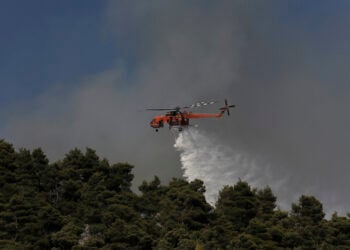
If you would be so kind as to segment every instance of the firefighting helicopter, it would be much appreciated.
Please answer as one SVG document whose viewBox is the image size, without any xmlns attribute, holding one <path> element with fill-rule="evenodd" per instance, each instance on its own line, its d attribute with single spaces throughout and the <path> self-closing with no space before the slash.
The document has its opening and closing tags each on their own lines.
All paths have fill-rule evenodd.
<svg viewBox="0 0 350 250">
<path fill-rule="evenodd" d="M 230 113 L 229 108 L 235 107 L 235 105 L 228 105 L 227 99 L 225 99 L 225 106 L 221 107 L 219 113 L 194 113 L 186 111 L 186 109 L 198 108 L 216 103 L 215 101 L 205 102 L 198 102 L 189 106 L 182 107 L 178 106 L 174 108 L 167 108 L 145 109 L 151 111 L 167 111 L 165 115 L 155 116 L 150 123 L 150 126 L 155 129 L 156 132 L 158 132 L 158 129 L 164 127 L 164 124 L 168 124 L 170 129 L 176 127 L 178 131 L 182 131 L 182 130 L 190 125 L 189 123 L 190 119 L 207 118 L 221 118 L 226 111 L 228 116 Z"/>
</svg>

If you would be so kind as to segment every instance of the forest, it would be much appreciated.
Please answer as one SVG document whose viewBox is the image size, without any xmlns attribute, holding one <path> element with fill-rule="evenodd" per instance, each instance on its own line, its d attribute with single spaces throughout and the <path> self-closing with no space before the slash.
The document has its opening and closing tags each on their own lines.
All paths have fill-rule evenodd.
<svg viewBox="0 0 350 250">
<path fill-rule="evenodd" d="M 350 249 L 350 214 L 342 216 L 335 213 L 327 220 L 321 202 L 312 196 L 301 195 L 299 199 L 291 205 L 290 211 L 284 211 L 276 207 L 277 198 L 269 187 L 259 189 L 253 188 L 246 182 L 240 180 L 232 186 L 226 186 L 221 189 L 215 207 L 208 204 L 204 196 L 205 186 L 201 180 L 187 181 L 176 177 L 164 185 L 156 175 L 152 181 L 144 181 L 137 189 L 132 187 L 133 175 L 132 171 L 133 167 L 127 163 L 110 164 L 106 159 L 101 159 L 93 149 L 87 148 L 84 153 L 78 149 L 73 149 L 61 160 L 51 164 L 42 149 L 29 150 L 24 148 L 16 150 L 13 145 L 0 139 L 0 249 L 180 249 Z"/>
</svg>

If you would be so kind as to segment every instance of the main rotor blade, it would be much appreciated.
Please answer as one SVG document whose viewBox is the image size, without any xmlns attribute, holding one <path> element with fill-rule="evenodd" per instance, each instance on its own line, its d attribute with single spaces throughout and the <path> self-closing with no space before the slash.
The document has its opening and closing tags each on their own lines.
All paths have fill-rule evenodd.
<svg viewBox="0 0 350 250">
<path fill-rule="evenodd" d="M 218 102 L 214 101 L 206 102 L 202 101 L 204 102 L 198 102 L 193 104 L 189 106 L 183 107 L 184 108 L 197 108 L 209 105 L 211 105 Z"/>
<path fill-rule="evenodd" d="M 148 111 L 168 111 L 177 110 L 173 108 L 171 109 L 145 109 Z"/>
<path fill-rule="evenodd" d="M 217 103 L 217 101 L 211 101 L 207 102 L 201 101 L 203 102 L 197 102 L 189 106 L 187 106 L 171 108 L 149 109 L 145 109 L 148 111 L 179 111 L 180 109 L 184 109 L 197 108 L 205 106 L 210 105 Z"/>
</svg>

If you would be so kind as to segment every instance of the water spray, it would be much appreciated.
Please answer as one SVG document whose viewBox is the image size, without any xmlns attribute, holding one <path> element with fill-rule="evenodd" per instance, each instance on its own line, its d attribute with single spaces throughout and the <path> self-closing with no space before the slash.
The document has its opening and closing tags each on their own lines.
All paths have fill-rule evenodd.
<svg viewBox="0 0 350 250">
<path fill-rule="evenodd" d="M 234 185 L 240 179 L 248 182 L 251 186 L 258 187 L 263 187 L 269 184 L 269 181 L 273 181 L 267 173 L 267 167 L 258 166 L 257 161 L 238 151 L 218 143 L 214 136 L 209 135 L 204 132 L 192 127 L 184 130 L 176 135 L 174 146 L 176 150 L 180 152 L 180 159 L 184 176 L 189 182 L 195 179 L 199 179 L 203 181 L 206 188 L 205 196 L 207 200 L 211 205 L 215 205 L 219 191 L 226 185 Z M 279 186 L 281 183 L 274 183 Z"/>
</svg>

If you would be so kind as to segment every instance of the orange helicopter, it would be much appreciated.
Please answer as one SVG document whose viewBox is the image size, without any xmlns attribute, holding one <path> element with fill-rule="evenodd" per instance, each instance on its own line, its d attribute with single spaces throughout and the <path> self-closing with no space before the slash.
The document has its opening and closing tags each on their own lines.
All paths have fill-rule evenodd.
<svg viewBox="0 0 350 250">
<path fill-rule="evenodd" d="M 194 113 L 185 111 L 181 111 L 181 110 L 201 107 L 209 105 L 216 103 L 215 101 L 207 102 L 198 102 L 189 106 L 181 107 L 170 108 L 160 109 L 146 109 L 149 111 L 169 111 L 165 115 L 155 116 L 150 123 L 150 126 L 155 129 L 156 132 L 158 132 L 158 129 L 164 127 L 164 124 L 168 124 L 170 129 L 173 127 L 177 127 L 180 132 L 186 127 L 190 126 L 189 123 L 190 119 L 205 118 L 221 118 L 225 111 L 227 112 L 227 115 L 230 115 L 229 108 L 235 107 L 235 105 L 229 105 L 225 98 L 225 106 L 219 108 L 220 112 L 216 114 L 210 113 Z"/>
</svg>

